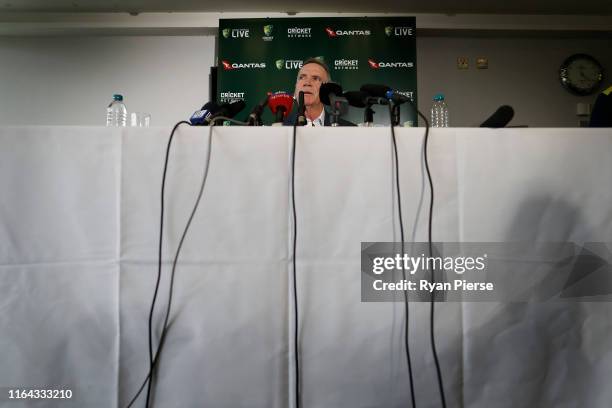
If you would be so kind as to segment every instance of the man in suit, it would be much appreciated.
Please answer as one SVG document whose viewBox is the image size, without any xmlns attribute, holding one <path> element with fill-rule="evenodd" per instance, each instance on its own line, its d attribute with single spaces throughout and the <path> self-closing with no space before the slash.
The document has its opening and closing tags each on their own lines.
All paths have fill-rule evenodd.
<svg viewBox="0 0 612 408">
<path fill-rule="evenodd" d="M 591 114 L 590 127 L 612 127 L 612 86 L 611 86 L 599 94 L 597 98 Z"/>
<path fill-rule="evenodd" d="M 304 96 L 305 114 L 307 122 L 306 126 L 331 126 L 330 115 L 324 108 L 324 104 L 320 101 L 319 90 L 322 84 L 330 81 L 330 74 L 329 69 L 325 63 L 319 59 L 315 58 L 310 58 L 305 61 L 298 73 L 296 81 L 294 96 L 297 101 L 300 90 L 304 92 Z M 293 125 L 297 118 L 297 113 L 293 112 L 284 122 L 285 125 Z M 338 124 L 341 126 L 355 126 L 354 124 L 340 118 Z"/>
</svg>

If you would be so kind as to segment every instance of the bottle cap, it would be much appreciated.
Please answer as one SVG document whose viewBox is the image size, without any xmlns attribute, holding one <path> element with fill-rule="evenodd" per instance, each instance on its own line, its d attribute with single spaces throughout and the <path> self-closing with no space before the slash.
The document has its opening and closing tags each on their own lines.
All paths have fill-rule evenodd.
<svg viewBox="0 0 612 408">
<path fill-rule="evenodd" d="M 113 100 L 118 101 L 123 101 L 123 96 L 120 94 L 114 94 L 113 96 Z"/>
</svg>

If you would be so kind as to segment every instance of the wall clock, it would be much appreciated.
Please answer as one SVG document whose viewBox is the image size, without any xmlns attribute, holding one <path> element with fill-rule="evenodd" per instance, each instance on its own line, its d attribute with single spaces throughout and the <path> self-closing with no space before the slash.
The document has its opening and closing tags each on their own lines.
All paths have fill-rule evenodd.
<svg viewBox="0 0 612 408">
<path fill-rule="evenodd" d="M 603 80 L 603 69 L 601 65 L 596 59 L 589 55 L 585 54 L 575 54 L 568 57 L 562 64 L 559 70 L 559 77 L 562 84 L 568 91 L 576 95 L 590 95 L 596 92 L 602 84 Z"/>
</svg>

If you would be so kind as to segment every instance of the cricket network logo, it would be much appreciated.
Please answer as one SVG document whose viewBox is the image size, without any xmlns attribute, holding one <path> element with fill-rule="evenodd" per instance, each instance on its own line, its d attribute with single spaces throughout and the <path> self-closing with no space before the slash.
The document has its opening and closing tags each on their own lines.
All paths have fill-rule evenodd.
<svg viewBox="0 0 612 408">
<path fill-rule="evenodd" d="M 334 70 L 358 70 L 359 68 L 359 61 L 356 59 L 338 59 L 334 61 Z"/>
<path fill-rule="evenodd" d="M 415 63 L 411 62 L 401 61 L 389 62 L 385 61 L 377 62 L 371 58 L 367 60 L 369 65 L 371 69 L 394 68 L 413 68 Z"/>
<path fill-rule="evenodd" d="M 264 36 L 261 38 L 265 41 L 271 41 L 275 38 L 272 36 L 273 30 L 273 25 L 265 25 L 263 28 Z"/>
<path fill-rule="evenodd" d="M 311 38 L 311 27 L 293 27 L 287 29 L 287 37 L 290 38 Z"/>
<path fill-rule="evenodd" d="M 303 61 L 301 60 L 289 60 L 279 59 L 275 61 L 275 65 L 278 70 L 286 69 L 290 70 L 293 69 L 299 69 L 303 66 Z"/>
<path fill-rule="evenodd" d="M 219 101 L 222 103 L 229 103 L 234 102 L 240 100 L 245 100 L 245 92 L 221 92 L 220 94 Z"/>
<path fill-rule="evenodd" d="M 232 29 L 226 28 L 222 30 L 222 34 L 224 38 L 248 38 L 250 37 L 249 33 L 249 29 L 244 28 L 234 29 Z"/>
<path fill-rule="evenodd" d="M 265 69 L 266 67 L 266 63 L 264 62 L 260 62 L 238 63 L 232 63 L 226 60 L 222 60 L 223 69 L 225 70 L 248 69 Z"/>
<path fill-rule="evenodd" d="M 330 38 L 335 38 L 345 36 L 370 36 L 372 31 L 368 30 L 335 30 L 329 27 L 328 26 L 325 30 L 325 31 L 329 37 Z"/>
<path fill-rule="evenodd" d="M 388 37 L 395 36 L 412 36 L 414 35 L 414 31 L 413 27 L 398 27 L 389 26 L 385 27 L 385 33 Z"/>
</svg>

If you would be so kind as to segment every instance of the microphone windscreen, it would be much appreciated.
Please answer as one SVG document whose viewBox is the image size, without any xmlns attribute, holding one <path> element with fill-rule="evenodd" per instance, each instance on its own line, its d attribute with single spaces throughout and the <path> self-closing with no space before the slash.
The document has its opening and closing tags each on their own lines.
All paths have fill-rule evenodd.
<svg viewBox="0 0 612 408">
<path fill-rule="evenodd" d="M 202 106 L 201 110 L 206 110 L 213 113 L 219 110 L 220 107 L 214 102 L 211 101 Z"/>
<path fill-rule="evenodd" d="M 514 115 L 514 111 L 512 107 L 507 105 L 504 105 L 499 108 L 487 119 L 479 127 L 498 128 L 502 128 L 506 126 L 512 119 Z"/>
<path fill-rule="evenodd" d="M 292 96 L 285 92 L 277 92 L 273 94 L 268 98 L 268 106 L 274 115 L 280 107 L 284 108 L 283 117 L 286 117 L 292 109 L 294 100 Z"/>
<path fill-rule="evenodd" d="M 379 97 L 386 98 L 386 95 L 387 91 L 391 90 L 391 88 L 385 85 L 375 84 L 366 84 L 361 86 L 360 90 L 366 93 L 370 96 L 375 97 Z"/>
<path fill-rule="evenodd" d="M 344 96 L 347 100 L 349 104 L 350 105 L 354 107 L 362 108 L 366 107 L 366 102 L 364 101 L 368 98 L 368 94 L 362 91 L 348 91 L 344 93 Z"/>
<path fill-rule="evenodd" d="M 190 119 L 190 123 L 195 126 L 206 125 L 209 118 L 221 111 L 222 108 L 214 102 L 207 102 L 201 109 L 197 111 L 192 115 Z"/>
<path fill-rule="evenodd" d="M 343 91 L 341 86 L 334 82 L 328 82 L 321 85 L 319 92 L 320 99 L 322 103 L 326 105 L 331 105 L 330 98 L 329 99 L 330 94 L 334 94 L 337 96 L 342 96 Z"/>
<path fill-rule="evenodd" d="M 243 100 L 238 100 L 231 103 L 227 106 L 227 111 L 226 116 L 230 118 L 232 118 L 245 108 L 246 104 Z"/>
</svg>

